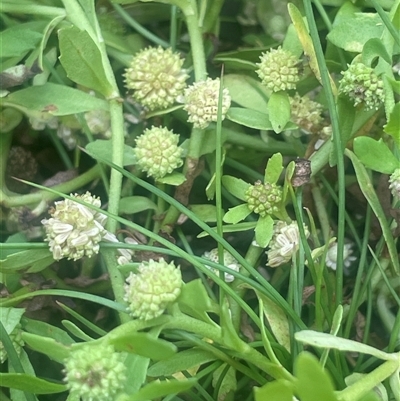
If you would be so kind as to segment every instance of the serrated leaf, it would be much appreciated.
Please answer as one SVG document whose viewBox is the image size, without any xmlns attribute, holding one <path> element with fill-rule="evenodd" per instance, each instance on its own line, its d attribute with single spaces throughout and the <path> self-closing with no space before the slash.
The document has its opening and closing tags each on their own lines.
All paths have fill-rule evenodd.
<svg viewBox="0 0 400 401">
<path fill-rule="evenodd" d="M 215 360 L 216 358 L 211 352 L 196 348 L 183 351 L 176 354 L 172 357 L 167 360 L 161 361 L 156 363 L 149 368 L 147 374 L 151 377 L 170 376 L 175 373 L 189 370 L 193 368 Z"/>
<path fill-rule="evenodd" d="M 295 339 L 302 343 L 311 345 L 320 348 L 336 349 L 341 351 L 361 353 L 374 356 L 379 359 L 388 360 L 392 360 L 396 358 L 395 354 L 389 354 L 380 350 L 365 344 L 351 340 L 334 336 L 330 334 L 318 332 L 310 330 L 304 330 L 299 332 L 295 333 Z"/>
<path fill-rule="evenodd" d="M 155 360 L 168 359 L 176 353 L 177 349 L 175 345 L 165 340 L 155 338 L 150 333 L 138 332 L 133 332 L 131 333 L 113 337 L 110 341 L 115 347 L 116 350 L 136 354 Z"/>
<path fill-rule="evenodd" d="M 272 217 L 269 215 L 267 215 L 263 217 L 259 217 L 255 229 L 255 239 L 259 247 L 266 248 L 272 238 L 273 234 L 273 225 L 274 223 Z"/>
<path fill-rule="evenodd" d="M 384 174 L 392 174 L 396 168 L 400 167 L 400 161 L 396 159 L 396 158 L 382 139 L 377 141 L 369 137 L 364 136 L 355 138 L 354 143 L 354 152 L 360 161 L 368 168 Z"/>
<path fill-rule="evenodd" d="M 4 99 L 3 104 L 11 107 L 15 107 L 23 111 L 27 110 L 31 110 L 39 112 L 47 112 L 52 115 L 57 116 L 69 115 L 94 110 L 103 110 L 108 111 L 109 109 L 107 101 L 97 98 L 77 89 L 62 85 L 48 82 L 41 86 L 31 86 L 21 90 L 11 93 Z"/>
<path fill-rule="evenodd" d="M 236 224 L 241 221 L 245 219 L 246 219 L 247 216 L 251 214 L 251 211 L 248 206 L 247 203 L 246 204 L 242 204 L 229 209 L 227 213 L 223 216 L 223 220 L 225 223 L 232 224 Z"/>
<path fill-rule="evenodd" d="M 101 54 L 99 49 L 90 36 L 86 31 L 82 31 L 74 26 L 59 30 L 59 42 L 61 55 L 60 61 L 70 79 L 78 84 L 94 90 L 104 95 L 106 98 L 111 96 L 113 92 L 113 87 L 108 81 L 105 73 Z"/>
<path fill-rule="evenodd" d="M 29 375 L 21 373 L 0 373 L 0 382 L 3 387 L 13 388 L 16 389 L 32 393 L 33 394 L 53 394 L 62 392 L 67 390 L 67 386 L 62 384 L 58 384 Z"/>
<path fill-rule="evenodd" d="M 287 93 L 282 91 L 272 93 L 268 102 L 268 113 L 273 130 L 277 133 L 282 132 L 285 128 L 285 127 L 289 122 L 291 115 L 291 110 L 290 106 L 289 97 Z"/>
<path fill-rule="evenodd" d="M 158 209 L 157 205 L 148 198 L 141 196 L 131 196 L 125 197 L 120 199 L 119 206 L 119 214 L 133 214 L 141 212 L 149 209 L 157 211 Z"/>
<path fill-rule="evenodd" d="M 245 193 L 250 186 L 250 184 L 241 179 L 236 178 L 236 177 L 226 175 L 222 177 L 222 183 L 225 188 L 233 195 L 239 199 L 244 201 L 246 200 L 245 195 Z"/>
</svg>

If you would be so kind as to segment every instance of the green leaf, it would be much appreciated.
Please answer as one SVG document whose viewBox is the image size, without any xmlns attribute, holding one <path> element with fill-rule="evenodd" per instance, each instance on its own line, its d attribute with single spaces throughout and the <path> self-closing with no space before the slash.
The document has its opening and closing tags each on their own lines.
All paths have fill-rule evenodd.
<svg viewBox="0 0 400 401">
<path fill-rule="evenodd" d="M 276 153 L 269 159 L 265 170 L 264 178 L 264 182 L 267 182 L 272 184 L 276 184 L 283 170 L 283 164 L 282 166 L 283 160 L 282 156 L 280 153 Z"/>
<path fill-rule="evenodd" d="M 362 60 L 364 64 L 370 67 L 372 66 L 372 64 L 377 57 L 380 57 L 385 60 L 388 64 L 392 64 L 391 58 L 386 50 L 385 46 L 380 38 L 371 38 L 364 44 L 362 52 Z"/>
<path fill-rule="evenodd" d="M 41 262 L 45 263 L 44 267 L 50 265 L 54 260 L 52 255 L 48 249 L 31 249 L 11 254 L 5 259 L 0 261 L 0 272 L 10 272 L 15 271 L 26 268 L 31 266 L 35 266 L 37 263 Z"/>
<path fill-rule="evenodd" d="M 250 128 L 264 130 L 272 130 L 272 125 L 269 119 L 269 115 L 265 112 L 268 110 L 262 112 L 255 110 L 244 108 L 234 107 L 230 107 L 226 115 L 227 119 L 236 123 Z"/>
<path fill-rule="evenodd" d="M 387 134 L 392 136 L 399 149 L 400 147 L 400 102 L 397 102 L 394 107 L 390 115 L 388 123 L 384 126 L 384 130 Z"/>
<path fill-rule="evenodd" d="M 86 152 L 91 156 L 96 159 L 98 157 L 106 160 L 112 162 L 112 140 L 95 140 L 95 141 L 88 143 L 85 148 Z M 127 166 L 136 164 L 136 159 L 132 147 L 128 146 L 129 145 L 124 145 L 124 149 L 123 166 Z"/>
<path fill-rule="evenodd" d="M 192 378 L 192 379 L 183 380 L 177 381 L 178 380 L 164 381 L 154 381 L 148 384 L 142 388 L 135 394 L 122 399 L 125 401 L 146 401 L 161 397 L 164 397 L 171 394 L 177 394 L 188 390 L 196 384 L 197 380 Z"/>
<path fill-rule="evenodd" d="M 64 327 L 74 336 L 77 338 L 86 342 L 92 341 L 94 339 L 88 335 L 81 329 L 75 324 L 73 322 L 66 320 L 62 320 L 61 322 Z"/>
<path fill-rule="evenodd" d="M 258 245 L 263 248 L 267 247 L 273 235 L 273 225 L 274 223 L 272 217 L 269 215 L 267 215 L 263 217 L 259 217 L 255 229 L 255 239 Z"/>
<path fill-rule="evenodd" d="M 20 322 L 21 319 L 25 311 L 25 309 L 21 308 L 14 308 L 0 307 L 0 320 L 4 327 L 7 333 L 8 334 L 12 334 L 11 333 Z"/>
<path fill-rule="evenodd" d="M 151 334 L 142 332 L 134 332 L 127 334 L 125 333 L 119 336 L 114 337 L 109 341 L 114 345 L 116 350 L 136 354 L 155 360 L 160 360 L 169 358 L 176 353 L 177 349 L 175 345 L 164 340 L 155 338 Z"/>
<path fill-rule="evenodd" d="M 236 372 L 234 368 L 226 364 L 222 364 L 221 366 L 216 369 L 213 373 L 213 379 L 212 384 L 215 389 L 220 382 L 218 389 L 218 400 L 225 400 L 230 392 L 234 392 L 237 388 Z M 224 375 L 221 380 L 221 376 L 225 371 Z"/>
<path fill-rule="evenodd" d="M 51 338 L 25 332 L 22 333 L 22 338 L 25 343 L 34 350 L 38 352 L 42 353 L 46 355 L 51 359 L 62 364 L 68 356 L 70 352 L 69 347 L 62 344 Z"/>
<path fill-rule="evenodd" d="M 232 224 L 223 226 L 223 233 L 240 232 L 245 231 L 252 230 L 256 227 L 256 222 L 243 222 L 245 223 Z M 201 238 L 205 237 L 209 235 L 208 233 L 204 231 L 197 235 L 197 238 Z M 213 230 L 216 231 L 216 229 L 214 226 Z"/>
<path fill-rule="evenodd" d="M 126 357 L 124 363 L 127 368 L 127 376 L 124 388 L 124 392 L 128 394 L 133 394 L 137 392 L 142 386 L 146 381 L 147 375 L 147 371 L 149 366 L 150 360 L 149 358 L 145 358 L 139 355 L 129 353 Z"/>
<path fill-rule="evenodd" d="M 365 136 L 355 138 L 354 143 L 354 152 L 358 159 L 368 168 L 384 174 L 392 174 L 395 169 L 399 167 L 400 163 L 396 158 L 382 139 L 378 141 Z"/>
<path fill-rule="evenodd" d="M 172 173 L 165 176 L 157 179 L 157 182 L 169 185 L 178 186 L 185 182 L 186 180 L 186 178 L 184 174 L 177 172 L 172 172 Z"/>
<path fill-rule="evenodd" d="M 268 102 L 268 113 L 273 130 L 277 133 L 281 133 L 289 122 L 291 115 L 291 111 L 290 106 L 289 97 L 287 93 L 282 91 L 272 93 Z"/>
<path fill-rule="evenodd" d="M 257 80 L 248 76 L 240 74 L 228 74 L 224 76 L 224 87 L 228 89 L 233 102 L 247 109 L 258 111 L 262 113 L 267 113 L 268 92 L 266 88 Z M 254 70 L 254 63 L 253 65 L 253 72 Z"/>
<path fill-rule="evenodd" d="M 310 330 L 303 330 L 295 333 L 295 339 L 299 342 L 321 348 L 325 348 L 336 349 L 341 351 L 361 353 L 374 356 L 379 359 L 388 360 L 392 360 L 396 358 L 395 354 L 389 354 L 365 344 L 351 340 L 334 336 L 330 334 L 318 332 Z"/>
<path fill-rule="evenodd" d="M 212 322 L 207 313 L 209 311 L 214 311 L 219 307 L 213 304 L 213 302 L 210 298 L 201 280 L 202 279 L 195 279 L 183 285 L 182 288 L 181 293 L 177 300 L 180 310 L 184 313 L 197 319 L 210 323 Z M 194 298 L 193 294 L 197 294 Z"/>
<path fill-rule="evenodd" d="M 193 204 L 188 207 L 190 208 L 189 209 L 202 221 L 208 223 L 212 222 L 216 222 L 217 210 L 216 206 L 215 205 L 205 204 L 197 204 L 193 205 Z"/>
<path fill-rule="evenodd" d="M 230 176 L 226 175 L 222 177 L 222 183 L 225 188 L 233 195 L 241 200 L 245 201 L 246 200 L 245 195 L 245 193 L 250 186 L 250 184 L 242 180 L 232 176 Z"/>
<path fill-rule="evenodd" d="M 119 214 L 133 214 L 141 212 L 145 210 L 151 209 L 157 211 L 158 211 L 157 205 L 148 198 L 141 196 L 131 196 L 127 197 L 121 198 L 119 205 Z"/>
<path fill-rule="evenodd" d="M 61 54 L 60 61 L 70 79 L 78 84 L 94 90 L 102 94 L 107 98 L 113 95 L 113 87 L 108 81 L 104 70 L 102 57 L 99 49 L 88 33 L 74 26 L 72 27 L 64 28 L 58 31 L 60 50 Z"/>
<path fill-rule="evenodd" d="M 28 332 L 37 335 L 41 337 L 47 337 L 51 338 L 60 343 L 67 346 L 73 344 L 74 340 L 62 329 L 44 322 L 27 318 L 24 318 L 24 329 Z"/>
<path fill-rule="evenodd" d="M 396 245 L 389 225 L 379 199 L 373 187 L 373 184 L 365 168 L 352 151 L 346 149 L 345 153 L 352 161 L 360 188 L 379 221 L 386 243 L 396 275 L 400 275 L 400 268 L 399 259 L 397 254 Z"/>
<path fill-rule="evenodd" d="M 38 32 L 46 25 L 46 21 L 33 21 L 26 23 L 18 23 L 5 30 L 0 33 L 1 53 L 1 58 L 16 57 L 23 57 L 28 51 L 36 48 L 42 38 L 42 33 Z"/>
<path fill-rule="evenodd" d="M 0 382 L 3 387 L 5 387 L 17 389 L 35 394 L 53 394 L 62 392 L 67 390 L 67 386 L 62 384 L 58 384 L 29 375 L 21 373 L 0 373 Z"/>
<path fill-rule="evenodd" d="M 296 385 L 297 389 L 296 394 L 297 392 L 302 401 L 339 401 L 335 394 L 331 380 L 320 365 L 316 357 L 306 352 L 302 352 L 297 358 L 295 362 L 295 374 L 298 380 Z"/>
<path fill-rule="evenodd" d="M 251 214 L 251 212 L 247 204 L 248 203 L 246 203 L 234 207 L 229 209 L 227 213 L 223 216 L 223 221 L 226 223 L 231 224 L 235 224 L 245 219 L 246 219 L 247 216 Z"/>
<path fill-rule="evenodd" d="M 350 2 L 345 2 L 338 12 L 334 21 L 332 29 L 327 36 L 328 40 L 336 46 L 350 52 L 361 53 L 366 42 L 373 38 L 380 38 L 384 30 L 384 25 L 378 14 L 374 13 L 362 13 L 360 9 L 356 7 Z"/>
<path fill-rule="evenodd" d="M 47 112 L 52 115 L 59 116 L 74 114 L 99 109 L 107 111 L 109 110 L 107 101 L 97 98 L 77 89 L 49 82 L 41 86 L 32 86 L 9 94 L 4 100 L 3 104 L 20 109 L 23 111 L 30 110 L 41 112 Z"/>
<path fill-rule="evenodd" d="M 283 380 L 271 382 L 266 384 L 261 388 L 255 387 L 254 388 L 255 401 L 293 401 L 293 394 L 294 390 L 293 385 L 290 381 Z"/>
<path fill-rule="evenodd" d="M 147 374 L 151 377 L 171 376 L 175 373 L 183 371 L 188 371 L 192 369 L 215 360 L 216 358 L 211 352 L 201 349 L 197 348 L 193 348 L 177 353 L 171 358 L 167 360 L 161 361 L 156 363 L 149 368 Z"/>
</svg>

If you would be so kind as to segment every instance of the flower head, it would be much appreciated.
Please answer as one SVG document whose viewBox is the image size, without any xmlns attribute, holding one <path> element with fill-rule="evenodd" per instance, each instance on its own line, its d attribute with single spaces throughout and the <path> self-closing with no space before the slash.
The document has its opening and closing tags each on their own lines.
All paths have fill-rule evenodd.
<svg viewBox="0 0 400 401">
<path fill-rule="evenodd" d="M 377 76 L 373 69 L 359 62 L 349 65 L 346 71 L 342 72 L 343 76 L 340 82 L 339 93 L 343 93 L 350 97 L 353 101 L 355 106 L 363 102 L 366 110 L 378 109 L 384 100 L 384 95 L 383 82 L 381 78 Z"/>
<path fill-rule="evenodd" d="M 220 79 L 215 79 L 207 78 L 207 80 L 198 82 L 195 83 L 186 89 L 184 94 L 185 102 L 184 108 L 188 113 L 189 116 L 188 121 L 194 124 L 194 127 L 203 129 L 207 127 L 211 121 L 216 122 L 218 117 L 218 105 L 220 86 Z M 224 88 L 222 95 L 222 101 L 221 112 L 223 121 L 231 103 L 231 98 L 228 89 Z"/>
<path fill-rule="evenodd" d="M 126 378 L 126 368 L 124 364 L 124 354 L 115 352 L 113 345 L 94 345 L 86 344 L 83 346 L 73 347 L 69 357 L 65 362 L 65 380 L 71 393 L 78 396 L 83 401 L 108 401 L 114 399 L 116 394 L 123 388 Z"/>
<path fill-rule="evenodd" d="M 337 242 L 333 242 L 330 246 L 326 255 L 325 262 L 327 266 L 334 270 L 336 270 L 337 266 L 337 250 L 338 246 Z M 348 244 L 344 244 L 343 255 L 343 263 L 346 268 L 350 267 L 351 263 L 356 260 L 356 256 L 352 256 L 353 251 L 352 250 L 352 244 L 346 243 Z"/>
<path fill-rule="evenodd" d="M 137 275 L 131 272 L 126 280 L 125 291 L 125 300 L 129 305 L 128 307 L 132 316 L 144 320 L 149 320 L 157 317 L 161 315 L 169 304 L 174 302 L 181 293 L 182 277 L 179 267 L 176 267 L 173 262 L 168 264 L 162 257 L 159 261 L 150 260 L 147 262 L 143 262 L 139 265 Z"/>
<path fill-rule="evenodd" d="M 322 125 L 323 119 L 321 115 L 323 109 L 322 105 L 318 103 L 313 101 L 309 98 L 305 96 L 301 97 L 297 92 L 294 97 L 290 98 L 291 112 L 291 120 L 303 130 L 308 133 L 316 133 L 320 130 Z"/>
<path fill-rule="evenodd" d="M 20 355 L 23 345 L 24 347 L 24 342 L 21 335 L 22 333 L 20 324 L 17 324 L 16 326 L 9 335 L 9 337 L 11 341 L 14 348 L 18 355 Z M 7 360 L 8 356 L 7 352 L 2 341 L 0 341 L 0 364 L 4 363 Z"/>
<path fill-rule="evenodd" d="M 136 146 L 133 150 L 137 160 L 137 165 L 139 169 L 147 173 L 147 176 L 152 176 L 157 179 L 161 178 L 170 173 L 175 169 L 179 167 L 183 164 L 181 157 L 182 157 L 183 149 L 178 146 L 179 136 L 171 131 L 164 127 L 153 127 L 150 129 L 146 129 L 143 134 L 136 139 Z"/>
<path fill-rule="evenodd" d="M 130 67 L 126 69 L 125 78 L 126 87 L 133 90 L 133 98 L 139 103 L 150 110 L 155 110 L 164 109 L 170 106 L 176 101 L 177 97 L 181 96 L 185 87 L 188 75 L 184 69 L 182 69 L 183 61 L 178 53 L 174 53 L 170 48 L 165 50 L 160 47 L 154 48 L 150 47 L 141 51 L 135 55 L 131 62 Z"/>
<path fill-rule="evenodd" d="M 293 255 L 298 251 L 300 242 L 300 234 L 297 222 L 287 223 L 279 220 L 274 227 L 274 233 L 269 245 L 270 249 L 267 251 L 268 261 L 267 265 L 271 267 L 277 267 L 290 261 Z M 304 228 L 307 239 L 310 233 L 304 224 Z"/>
<path fill-rule="evenodd" d="M 390 189 L 393 196 L 394 197 L 400 198 L 400 168 L 397 168 L 392 174 L 389 179 L 389 184 L 390 182 L 389 189 Z"/>
<path fill-rule="evenodd" d="M 240 266 L 239 262 L 226 250 L 224 248 L 223 255 L 223 265 L 227 267 L 236 272 L 239 272 Z M 215 263 L 219 263 L 218 248 L 215 248 L 210 251 L 203 254 L 203 257 Z M 235 277 L 231 274 L 224 272 L 224 278 L 225 282 L 230 282 L 234 281 Z M 213 271 L 215 274 L 219 275 L 219 270 L 212 267 L 206 266 L 206 267 Z"/>
<path fill-rule="evenodd" d="M 97 109 L 99 110 L 92 110 L 85 113 L 84 117 L 90 130 L 93 135 L 102 134 L 106 138 L 111 138 L 111 125 L 110 114 L 108 111 Z"/>
<path fill-rule="evenodd" d="M 59 260 L 65 258 L 76 260 L 86 256 L 90 257 L 99 252 L 99 243 L 108 232 L 104 227 L 107 217 L 103 214 L 69 199 L 62 200 L 64 201 L 55 202 L 55 207 L 50 211 L 51 219 L 42 219 L 42 224 L 44 225 L 47 235 L 45 240 L 49 242 L 49 246 L 55 260 Z M 101 206 L 101 200 L 93 196 L 87 191 L 84 195 L 70 194 L 74 197 L 97 207 Z"/>
<path fill-rule="evenodd" d="M 299 70 L 297 66 L 298 60 L 293 54 L 279 47 L 278 49 L 272 49 L 269 51 L 262 54 L 260 58 L 261 62 L 256 65 L 259 67 L 256 72 L 264 85 L 274 92 L 285 90 L 296 89 L 296 83 L 300 80 Z"/>
<path fill-rule="evenodd" d="M 246 192 L 245 196 L 249 209 L 254 212 L 258 214 L 262 217 L 266 216 L 267 214 L 271 215 L 279 210 L 278 204 L 282 201 L 282 191 L 276 184 L 272 184 L 268 182 L 262 183 L 259 179 L 255 184 L 249 187 Z"/>
</svg>

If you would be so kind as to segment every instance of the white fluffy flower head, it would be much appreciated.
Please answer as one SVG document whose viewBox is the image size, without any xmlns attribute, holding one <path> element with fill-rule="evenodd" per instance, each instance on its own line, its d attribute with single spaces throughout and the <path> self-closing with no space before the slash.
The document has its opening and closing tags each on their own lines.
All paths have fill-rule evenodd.
<svg viewBox="0 0 400 401">
<path fill-rule="evenodd" d="M 55 208 L 50 209 L 51 218 L 42 220 L 47 235 L 45 239 L 49 244 L 50 250 L 53 254 L 54 260 L 59 260 L 65 258 L 77 260 L 85 256 L 91 257 L 99 252 L 99 243 L 108 232 L 104 227 L 107 217 L 103 214 L 69 199 L 62 200 L 64 201 L 55 202 Z M 83 195 L 71 194 L 71 196 L 97 207 L 101 207 L 101 202 L 99 198 L 92 196 L 89 191 Z"/>
<path fill-rule="evenodd" d="M 336 270 L 337 268 L 337 254 L 338 246 L 337 242 L 334 242 L 329 248 L 327 253 L 326 256 L 325 261 L 326 265 L 332 269 L 332 270 Z M 356 259 L 356 257 L 352 255 L 353 251 L 352 250 L 352 244 L 346 243 L 348 244 L 344 244 L 343 255 L 343 261 L 344 267 L 348 268 Z"/>
</svg>

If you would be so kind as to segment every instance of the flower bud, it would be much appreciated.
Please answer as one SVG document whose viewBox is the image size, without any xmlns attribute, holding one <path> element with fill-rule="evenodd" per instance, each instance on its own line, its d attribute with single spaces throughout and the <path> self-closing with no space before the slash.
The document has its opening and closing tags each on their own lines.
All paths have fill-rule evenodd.
<svg viewBox="0 0 400 401">
<path fill-rule="evenodd" d="M 275 224 L 273 236 L 269 244 L 270 249 L 266 252 L 268 259 L 267 265 L 271 267 L 277 267 L 289 262 L 294 254 L 298 251 L 301 239 L 297 222 L 293 222 L 289 224 L 283 221 L 279 221 Z M 304 224 L 305 237 L 308 238 L 309 234 L 308 228 Z"/>
<path fill-rule="evenodd" d="M 282 191 L 276 184 L 272 184 L 267 182 L 263 184 L 259 179 L 256 183 L 248 188 L 245 194 L 246 201 L 250 210 L 258 214 L 262 217 L 266 216 L 268 214 L 270 215 L 278 211 L 279 209 L 277 205 L 281 202 L 282 198 Z"/>
<path fill-rule="evenodd" d="M 240 266 L 239 262 L 226 250 L 224 248 L 223 253 L 223 265 L 231 269 L 236 272 L 239 272 Z M 210 251 L 203 254 L 203 257 L 215 263 L 219 263 L 218 248 L 215 248 Z M 235 276 L 226 272 L 224 274 L 224 280 L 229 283 L 235 280 Z M 206 265 L 206 267 L 213 271 L 217 275 L 219 275 L 219 270 L 215 268 Z"/>
<path fill-rule="evenodd" d="M 220 82 L 219 78 L 215 79 L 207 78 L 207 80 L 198 82 L 195 83 L 186 89 L 184 94 L 185 100 L 185 104 L 184 108 L 188 113 L 189 116 L 188 121 L 193 123 L 194 127 L 203 129 L 207 127 L 211 121 L 216 122 L 218 117 L 218 105 L 220 86 Z M 221 109 L 222 119 L 223 121 L 231 103 L 231 98 L 228 89 L 224 88 L 222 95 L 222 105 Z"/>
<path fill-rule="evenodd" d="M 99 243 L 108 232 L 104 227 L 107 217 L 103 214 L 93 210 L 88 207 L 68 199 L 63 200 L 55 203 L 55 207 L 50 211 L 51 219 L 42 219 L 42 224 L 44 225 L 47 235 L 45 240 L 49 242 L 49 246 L 55 260 L 59 260 L 65 258 L 77 260 L 85 256 L 91 257 L 99 252 Z M 71 194 L 74 197 L 97 207 L 101 206 L 100 199 L 92 196 L 88 191 L 85 195 Z"/>
<path fill-rule="evenodd" d="M 398 197 L 396 198 L 400 199 L 400 168 L 397 168 L 390 177 L 389 180 L 390 186 L 389 184 L 389 189 L 390 189 L 393 196 L 394 197 Z"/>
<path fill-rule="evenodd" d="M 133 150 L 137 160 L 137 165 L 140 170 L 147 173 L 147 176 L 151 176 L 157 179 L 161 178 L 170 173 L 175 169 L 179 167 L 183 164 L 181 157 L 182 157 L 183 149 L 178 146 L 179 136 L 171 131 L 164 127 L 153 127 L 150 129 L 146 129 L 143 134 L 136 139 L 136 146 Z"/>
<path fill-rule="evenodd" d="M 345 94 L 353 100 L 355 106 L 361 103 L 364 103 L 365 110 L 369 110 L 378 109 L 384 100 L 383 80 L 377 76 L 373 69 L 359 62 L 349 65 L 346 71 L 342 72 L 343 76 L 340 82 L 339 89 L 339 93 Z"/>
<path fill-rule="evenodd" d="M 298 59 L 291 53 L 279 47 L 278 49 L 272 49 L 269 51 L 262 54 L 260 58 L 261 62 L 256 65 L 260 68 L 256 72 L 264 85 L 274 92 L 285 90 L 296 89 L 296 84 L 300 78 L 298 66 Z"/>
<path fill-rule="evenodd" d="M 65 380 L 71 393 L 83 401 L 107 401 L 114 400 L 118 392 L 122 390 L 126 380 L 126 368 L 123 362 L 125 357 L 123 353 L 117 353 L 112 345 L 98 345 L 84 344 L 86 345 L 73 346 L 69 357 L 65 362 Z"/>
<path fill-rule="evenodd" d="M 160 47 L 156 48 L 149 47 L 136 54 L 131 62 L 130 67 L 126 69 L 125 78 L 126 87 L 134 91 L 132 97 L 139 103 L 149 110 L 155 110 L 164 109 L 170 106 L 176 101 L 177 97 L 181 96 L 186 85 L 186 81 L 188 77 L 186 71 L 182 69 L 183 62 L 178 53 L 174 53 L 170 48 L 165 50 Z"/>
<path fill-rule="evenodd" d="M 290 98 L 291 112 L 291 120 L 303 130 L 308 133 L 316 133 L 320 130 L 322 125 L 323 119 L 321 115 L 323 109 L 322 105 L 318 103 L 313 101 L 305 96 L 301 97 L 298 93 L 292 98 Z"/>
<path fill-rule="evenodd" d="M 174 302 L 179 296 L 181 291 L 182 279 L 180 269 L 172 262 L 168 264 L 162 257 L 159 261 L 150 260 L 147 262 L 143 262 L 139 265 L 137 275 L 131 272 L 126 280 L 125 291 L 125 300 L 129 305 L 128 307 L 132 316 L 142 320 L 149 320 L 157 317 L 161 315 L 169 304 Z"/>
</svg>

